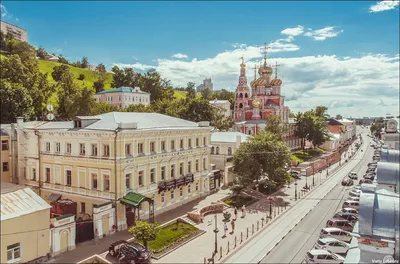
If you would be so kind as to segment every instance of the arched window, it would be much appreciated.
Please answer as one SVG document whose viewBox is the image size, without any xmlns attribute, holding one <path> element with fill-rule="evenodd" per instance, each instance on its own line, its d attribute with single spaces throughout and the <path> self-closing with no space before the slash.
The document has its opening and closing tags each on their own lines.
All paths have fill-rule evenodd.
<svg viewBox="0 0 400 264">
<path fill-rule="evenodd" d="M 219 147 L 216 147 L 216 153 L 218 156 L 219 152 Z"/>
<path fill-rule="evenodd" d="M 239 105 L 239 108 L 243 108 L 243 104 L 241 102 Z"/>
<path fill-rule="evenodd" d="M 248 134 L 251 135 L 251 130 L 250 131 L 249 129 Z"/>
<path fill-rule="evenodd" d="M 239 95 L 239 98 L 243 98 L 243 94 L 241 92 Z"/>
<path fill-rule="evenodd" d="M 212 147 L 211 150 L 211 154 L 214 154 L 214 147 Z"/>
<path fill-rule="evenodd" d="M 228 149 L 228 155 L 232 155 L 232 148 L 230 146 Z"/>
<path fill-rule="evenodd" d="M 248 94 L 246 92 L 245 94 L 245 98 L 248 98 Z"/>
</svg>

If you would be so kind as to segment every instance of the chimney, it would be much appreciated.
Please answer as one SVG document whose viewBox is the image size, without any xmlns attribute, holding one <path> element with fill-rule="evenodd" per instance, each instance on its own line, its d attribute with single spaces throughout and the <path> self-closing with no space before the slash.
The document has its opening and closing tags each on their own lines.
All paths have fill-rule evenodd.
<svg viewBox="0 0 400 264">
<path fill-rule="evenodd" d="M 18 117 L 16 118 L 17 122 L 17 126 L 19 127 L 22 127 L 24 122 L 24 118 L 22 117 Z"/>
<path fill-rule="evenodd" d="M 240 134 L 236 136 L 236 148 L 239 148 L 241 143 L 241 135 Z"/>
</svg>

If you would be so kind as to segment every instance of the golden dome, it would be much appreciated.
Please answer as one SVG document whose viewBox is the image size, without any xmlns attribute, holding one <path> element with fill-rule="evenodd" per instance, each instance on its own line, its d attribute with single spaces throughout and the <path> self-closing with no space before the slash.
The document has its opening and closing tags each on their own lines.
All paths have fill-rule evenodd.
<svg viewBox="0 0 400 264">
<path fill-rule="evenodd" d="M 263 74 L 267 74 L 271 75 L 273 71 L 272 67 L 268 66 L 265 63 L 263 66 L 259 68 L 258 72 L 261 77 Z"/>
<path fill-rule="evenodd" d="M 273 78 L 275 79 L 271 80 L 270 85 L 273 86 L 280 86 L 282 84 L 282 80 L 278 78 Z"/>
<path fill-rule="evenodd" d="M 261 102 L 257 97 L 255 97 L 252 102 L 252 106 L 255 108 L 260 108 Z"/>
</svg>

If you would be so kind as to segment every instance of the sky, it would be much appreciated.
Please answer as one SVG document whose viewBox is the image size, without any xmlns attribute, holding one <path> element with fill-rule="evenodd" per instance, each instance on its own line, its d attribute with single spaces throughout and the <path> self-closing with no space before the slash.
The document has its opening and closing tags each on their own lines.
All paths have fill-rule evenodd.
<svg viewBox="0 0 400 264">
<path fill-rule="evenodd" d="M 292 112 L 305 111 L 319 105 L 326 105 L 331 116 L 338 114 L 349 117 L 383 116 L 389 113 L 398 116 L 399 109 L 399 1 L 310 1 L 306 2 L 296 1 L 256 1 L 252 2 L 228 1 L 174 1 L 139 2 L 75 1 L 1 1 L 1 19 L 28 31 L 28 42 L 36 47 L 43 46 L 47 51 L 62 55 L 74 62 L 87 55 L 91 64 L 104 63 L 109 69 L 114 65 L 133 68 L 140 73 L 153 67 L 176 87 L 185 87 L 189 81 L 200 85 L 203 79 L 211 77 L 215 90 L 224 89 L 234 91 L 238 84 L 240 57 L 244 57 L 246 63 L 248 82 L 254 79 L 254 67 L 263 60 L 262 46 L 266 43 L 268 47 L 267 62 L 271 64 L 279 63 L 278 76 L 283 82 L 281 90 Z"/>
</svg>

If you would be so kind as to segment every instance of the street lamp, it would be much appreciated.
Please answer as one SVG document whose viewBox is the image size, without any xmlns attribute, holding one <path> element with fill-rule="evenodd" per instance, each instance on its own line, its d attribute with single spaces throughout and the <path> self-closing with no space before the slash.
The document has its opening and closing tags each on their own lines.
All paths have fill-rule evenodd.
<svg viewBox="0 0 400 264">
<path fill-rule="evenodd" d="M 315 163 L 313 161 L 313 181 L 312 182 L 314 188 L 315 185 L 314 177 L 315 173 L 314 168 Z"/>
<path fill-rule="evenodd" d="M 269 214 L 269 218 L 272 219 L 272 198 L 270 197 L 268 198 L 269 202 L 269 205 L 270 209 Z"/>
<path fill-rule="evenodd" d="M 320 176 L 320 184 L 321 186 L 321 182 L 322 170 L 319 170 Z"/>
<path fill-rule="evenodd" d="M 217 214 L 216 212 L 214 216 L 215 218 L 215 227 L 214 231 L 215 235 L 215 246 L 214 253 L 216 254 L 218 251 L 217 236 L 219 235 L 217 235 L 219 231 L 217 227 Z"/>
<path fill-rule="evenodd" d="M 295 179 L 295 184 L 294 182 L 295 188 L 295 201 L 297 201 L 297 179 Z"/>
</svg>

